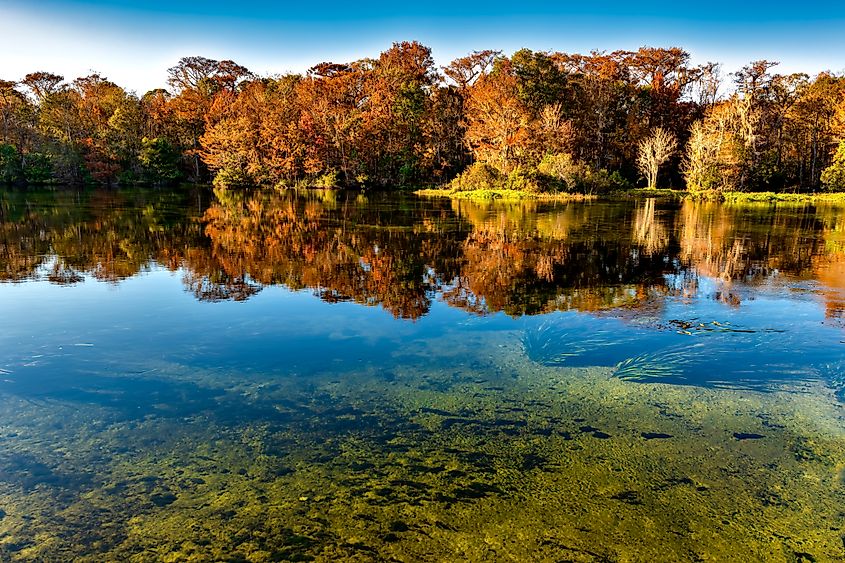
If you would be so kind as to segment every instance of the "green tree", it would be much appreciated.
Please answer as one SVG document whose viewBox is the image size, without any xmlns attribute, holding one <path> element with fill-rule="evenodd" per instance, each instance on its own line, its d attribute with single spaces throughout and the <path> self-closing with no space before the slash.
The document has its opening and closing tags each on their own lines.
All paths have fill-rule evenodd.
<svg viewBox="0 0 845 563">
<path fill-rule="evenodd" d="M 139 156 L 139 161 L 142 168 L 142 173 L 145 180 L 155 183 L 170 183 L 179 179 L 181 175 L 179 164 L 181 156 L 174 146 L 166 138 L 148 138 L 144 137 L 141 142 L 141 148 Z"/>
<path fill-rule="evenodd" d="M 821 183 L 828 191 L 845 191 L 845 139 L 839 145 L 837 150 L 834 156 L 832 164 L 823 171 L 821 175 Z"/>
<path fill-rule="evenodd" d="M 23 156 L 23 175 L 26 182 L 30 184 L 41 184 L 49 182 L 54 176 L 52 161 L 49 155 L 38 152 L 29 152 Z"/>
<path fill-rule="evenodd" d="M 566 74 L 556 66 L 553 60 L 547 53 L 533 52 L 528 49 L 522 49 L 513 54 L 509 62 L 511 71 L 517 80 L 518 98 L 537 117 L 543 108 L 549 105 L 560 103 L 564 96 L 566 88 Z M 502 59 L 500 64 L 506 64 L 506 60 Z"/>
<path fill-rule="evenodd" d="M 22 179 L 20 163 L 20 156 L 16 148 L 10 144 L 0 144 L 0 183 L 13 183 Z"/>
</svg>

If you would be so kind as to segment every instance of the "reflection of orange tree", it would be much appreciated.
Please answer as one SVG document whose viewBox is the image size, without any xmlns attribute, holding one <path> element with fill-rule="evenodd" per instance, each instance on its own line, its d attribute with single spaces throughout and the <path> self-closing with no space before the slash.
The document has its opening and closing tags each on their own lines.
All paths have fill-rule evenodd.
<svg viewBox="0 0 845 563">
<path fill-rule="evenodd" d="M 775 271 L 789 279 L 815 279 L 822 283 L 830 317 L 845 309 L 845 225 L 832 209 L 735 206 L 687 201 L 680 205 L 645 203 L 489 205 L 468 202 L 399 200 L 334 192 L 216 191 L 217 198 L 199 219 L 186 210 L 185 195 L 162 192 L 99 192 L 7 192 L 0 201 L 0 280 L 21 280 L 38 274 L 55 283 L 73 283 L 86 274 L 113 283 L 150 267 L 151 260 L 183 275 L 186 286 L 201 300 L 246 300 L 265 285 L 283 284 L 295 290 L 308 288 L 325 301 L 349 301 L 383 307 L 400 318 L 417 318 L 429 311 L 431 298 L 441 290 L 446 304 L 480 314 L 501 311 L 513 316 L 559 310 L 612 311 L 615 316 L 657 315 L 667 294 L 695 295 L 702 276 L 721 279 L 716 297 L 738 306 L 740 293 L 732 285 L 769 283 Z"/>
<path fill-rule="evenodd" d="M 635 309 L 654 305 L 654 292 L 665 293 L 663 275 L 668 269 L 660 254 L 648 252 L 634 241 L 630 229 L 619 229 L 632 220 L 628 206 L 600 205 L 566 205 L 538 211 L 535 204 L 496 206 L 471 202 L 454 203 L 456 212 L 473 224 L 473 230 L 463 244 L 464 267 L 454 287 L 444 293 L 445 300 L 455 306 L 479 313 L 501 311 L 511 315 L 533 314 L 557 310 L 573 309 L 595 311 L 617 308 Z M 631 248 L 638 248 L 637 259 L 632 258 Z"/>
<path fill-rule="evenodd" d="M 614 308 L 636 308 L 653 304 L 654 292 L 665 293 L 665 284 L 662 275 L 667 269 L 661 257 L 643 257 L 636 262 L 631 260 L 630 246 L 608 243 L 599 249 L 596 242 L 578 241 L 560 241 L 531 237 L 510 237 L 488 232 L 472 232 L 466 240 L 463 248 L 465 264 L 455 288 L 443 295 L 453 305 L 481 313 L 501 311 L 513 316 L 574 309 L 586 311 L 596 311 Z"/>
<path fill-rule="evenodd" d="M 775 271 L 790 280 L 816 280 L 821 284 L 828 317 L 840 316 L 845 306 L 845 247 L 842 243 L 843 222 L 837 210 L 823 207 L 805 207 L 733 206 L 699 202 L 685 201 L 676 220 L 681 258 L 692 266 L 697 274 L 721 279 L 723 286 L 716 297 L 731 305 L 739 305 L 739 297 L 730 289 L 737 280 L 744 284 L 758 284 L 768 282 Z"/>
<path fill-rule="evenodd" d="M 842 253 L 833 252 L 830 242 L 840 226 L 830 225 L 831 214 L 806 209 L 745 207 L 685 201 L 679 209 L 671 206 L 659 210 L 653 205 L 569 205 L 545 208 L 536 205 L 488 205 L 469 202 L 449 202 L 451 209 L 429 209 L 404 216 L 393 208 L 388 213 L 352 199 L 288 196 L 264 193 L 230 201 L 225 197 L 206 212 L 206 233 L 212 241 L 211 257 L 190 255 L 189 264 L 197 280 L 242 284 L 248 277 L 262 284 L 282 283 L 294 289 L 311 288 L 325 300 L 379 304 L 399 317 L 415 318 L 428 310 L 430 293 L 442 288 L 444 302 L 479 314 L 502 311 L 514 316 L 558 310 L 615 311 L 616 315 L 655 314 L 665 294 L 694 295 L 700 276 L 719 278 L 726 285 L 715 296 L 734 306 L 740 303 L 730 284 L 766 282 L 775 270 L 792 279 L 806 279 L 815 274 L 827 286 L 838 288 Z M 457 214 L 469 233 L 441 228 Z M 215 298 L 236 298 L 236 288 L 208 293 Z M 672 286 L 666 285 L 665 274 L 681 274 Z"/>
<path fill-rule="evenodd" d="M 38 269 L 44 265 L 51 249 L 50 233 L 54 230 L 51 225 L 58 219 L 48 216 L 33 205 L 27 205 L 20 193 L 9 192 L 0 197 L 0 281 L 20 281 L 31 277 Z M 60 225 L 65 222 L 63 218 L 58 218 Z"/>
<path fill-rule="evenodd" d="M 422 222 L 418 216 L 409 216 L 407 221 L 394 213 L 388 225 L 384 225 L 377 208 L 353 198 L 327 203 L 319 200 L 265 192 L 233 198 L 221 192 L 221 201 L 211 206 L 205 213 L 205 231 L 212 243 L 212 257 L 229 279 L 250 278 L 261 284 L 283 284 L 293 289 L 311 288 L 326 301 L 350 300 L 367 305 L 379 304 L 397 317 L 416 318 L 426 313 L 430 306 L 430 294 L 438 288 L 439 281 L 428 276 L 428 269 L 447 274 L 453 268 L 456 246 L 450 237 L 442 237 L 431 229 L 432 219 Z M 197 264 L 191 263 L 191 269 L 197 273 Z"/>
<path fill-rule="evenodd" d="M 197 224 L 184 216 L 184 212 L 173 220 L 164 216 L 161 211 L 174 203 L 172 194 L 157 192 L 117 192 L 98 190 L 93 192 L 62 191 L 24 194 L 7 193 L 3 204 L 8 210 L 9 220 L 0 221 L 0 230 L 3 239 L 0 243 L 0 280 L 18 280 L 33 276 L 40 267 L 49 266 L 48 279 L 56 283 L 71 283 L 81 280 L 80 273 L 88 273 L 101 280 L 114 282 L 135 275 L 154 260 L 173 270 L 180 265 L 183 249 L 194 244 L 199 233 Z M 12 211 L 24 210 L 21 215 L 11 216 Z"/>
<path fill-rule="evenodd" d="M 816 264 L 815 274 L 824 289 L 822 290 L 827 318 L 845 318 L 845 253 L 837 253 L 825 257 Z"/>
<path fill-rule="evenodd" d="M 736 214 L 717 204 L 685 201 L 676 219 L 680 248 L 680 255 L 682 259 L 694 265 L 699 274 L 728 281 L 746 277 L 748 273 L 747 255 L 744 251 L 746 240 L 738 231 L 738 226 L 730 222 L 737 218 Z"/>
<path fill-rule="evenodd" d="M 826 318 L 845 319 L 845 219 L 838 213 L 827 210 L 822 216 L 823 227 L 824 251 L 820 252 L 814 257 L 813 272 L 814 276 L 822 285 L 822 292 L 826 307 Z"/>
<path fill-rule="evenodd" d="M 768 281 L 775 271 L 789 279 L 808 279 L 815 275 L 827 287 L 834 289 L 826 298 L 837 302 L 829 307 L 842 309 L 845 269 L 839 270 L 844 254 L 833 253 L 830 241 L 836 231 L 830 210 L 736 206 L 702 202 L 685 201 L 679 210 L 671 204 L 660 210 L 653 199 L 630 206 L 598 205 L 569 205 L 547 209 L 531 209 L 460 202 L 454 209 L 473 225 L 473 230 L 464 243 L 464 266 L 461 277 L 444 298 L 453 305 L 477 312 L 503 311 L 513 315 L 572 309 L 591 311 L 613 310 L 624 316 L 626 310 L 643 313 L 654 308 L 667 292 L 690 296 L 696 294 L 700 276 L 716 278 L 723 284 L 713 297 L 733 306 L 741 304 L 737 293 L 732 290 L 732 283 L 757 284 Z M 668 288 L 664 274 L 680 274 Z"/>
<path fill-rule="evenodd" d="M 694 267 L 699 274 L 718 278 L 728 282 L 738 280 L 749 283 L 765 279 L 774 269 L 794 277 L 805 278 L 810 274 L 812 261 L 821 251 L 822 240 L 816 235 L 824 229 L 820 218 L 815 209 L 787 208 L 763 209 L 752 206 L 734 206 L 703 202 L 685 201 L 675 221 L 680 245 L 680 258 Z"/>
</svg>

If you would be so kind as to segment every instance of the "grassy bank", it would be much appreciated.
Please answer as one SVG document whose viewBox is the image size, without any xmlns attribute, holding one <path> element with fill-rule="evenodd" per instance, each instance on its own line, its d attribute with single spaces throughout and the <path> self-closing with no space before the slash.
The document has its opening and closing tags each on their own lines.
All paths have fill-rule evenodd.
<svg viewBox="0 0 845 563">
<path fill-rule="evenodd" d="M 736 192 L 689 192 L 684 190 L 666 189 L 630 189 L 628 190 L 615 190 L 601 197 L 620 198 L 648 198 L 652 197 L 685 199 L 731 203 L 751 203 L 802 204 L 822 204 L 845 205 L 845 192 L 821 193 Z M 418 195 L 432 197 L 444 197 L 480 201 L 491 201 L 495 200 L 508 201 L 535 200 L 546 201 L 583 201 L 599 199 L 598 195 L 562 192 L 540 193 L 510 189 L 491 189 L 459 190 L 446 187 L 442 188 L 424 189 L 414 191 Z"/>
<path fill-rule="evenodd" d="M 418 195 L 432 197 L 446 197 L 454 199 L 461 199 L 479 201 L 490 201 L 494 200 L 511 201 L 532 200 L 555 201 L 583 201 L 597 199 L 597 196 L 562 192 L 556 193 L 534 193 L 520 190 L 506 189 L 455 190 L 449 188 L 420 189 L 414 192 Z"/>
<path fill-rule="evenodd" d="M 721 201 L 729 203 L 780 203 L 803 204 L 816 204 L 823 203 L 830 204 L 845 205 L 845 193 L 840 192 L 826 193 L 787 193 L 765 192 L 704 192 L 700 193 L 688 193 L 685 197 L 702 200 L 713 201 Z"/>
<path fill-rule="evenodd" d="M 632 189 L 612 192 L 611 197 L 661 197 L 683 199 L 689 199 L 697 201 L 712 201 L 730 203 L 773 203 L 796 204 L 845 204 L 845 192 L 799 193 L 760 192 L 716 191 L 689 192 L 685 190 L 665 189 Z"/>
</svg>

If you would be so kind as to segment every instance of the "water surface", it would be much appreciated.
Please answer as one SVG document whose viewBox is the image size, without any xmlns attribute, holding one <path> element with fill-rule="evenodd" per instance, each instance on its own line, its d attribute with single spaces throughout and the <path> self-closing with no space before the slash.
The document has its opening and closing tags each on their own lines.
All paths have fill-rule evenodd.
<svg viewBox="0 0 845 563">
<path fill-rule="evenodd" d="M 644 200 L 543 204 L 483 204 L 380 194 L 208 191 L 187 188 L 171 191 L 57 190 L 0 192 L 0 495 L 0 560 L 23 560 L 399 560 L 835 560 L 845 558 L 845 428 L 843 422 L 845 347 L 845 213 L 836 207 L 732 205 Z"/>
</svg>

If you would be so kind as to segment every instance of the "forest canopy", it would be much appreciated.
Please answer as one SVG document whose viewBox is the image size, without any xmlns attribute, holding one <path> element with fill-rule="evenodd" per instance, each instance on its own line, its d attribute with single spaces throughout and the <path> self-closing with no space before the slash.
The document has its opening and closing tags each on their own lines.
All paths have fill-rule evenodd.
<svg viewBox="0 0 845 563">
<path fill-rule="evenodd" d="M 229 186 L 293 186 L 394 188 L 449 184 L 453 189 L 506 188 L 528 191 L 597 193 L 629 186 L 686 188 L 695 191 L 798 191 L 845 190 L 845 77 L 832 74 L 777 74 L 777 62 L 755 60 L 735 73 L 723 76 L 718 63 L 692 65 L 689 53 L 678 47 L 578 54 L 520 50 L 507 57 L 499 51 L 476 51 L 438 68 L 429 48 L 416 42 L 400 42 L 374 58 L 345 63 L 323 62 L 300 74 L 260 77 L 233 61 L 188 56 L 169 69 L 167 86 L 139 96 L 96 74 L 70 80 L 46 71 L 35 71 L 17 80 L 0 80 L 0 183 L 35 184 L 213 182 Z"/>
</svg>

